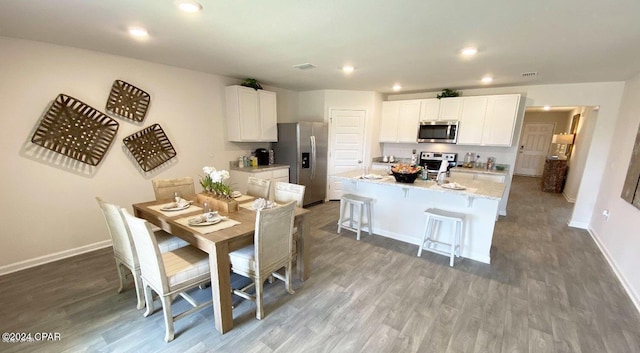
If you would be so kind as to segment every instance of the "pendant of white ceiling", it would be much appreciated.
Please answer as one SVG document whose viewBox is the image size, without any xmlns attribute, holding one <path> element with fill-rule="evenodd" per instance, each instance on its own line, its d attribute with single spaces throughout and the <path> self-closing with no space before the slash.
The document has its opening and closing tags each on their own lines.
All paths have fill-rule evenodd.
<svg viewBox="0 0 640 353">
<path fill-rule="evenodd" d="M 202 5 L 196 1 L 192 0 L 175 0 L 174 3 L 178 8 L 180 10 L 187 13 L 197 13 L 203 9 Z M 129 35 L 136 39 L 141 40 L 148 39 L 149 35 L 148 31 L 144 28 L 139 26 L 129 26 L 128 31 Z"/>
<path fill-rule="evenodd" d="M 189 13 L 196 13 L 202 10 L 203 6 L 199 3 L 197 1 L 191 0 L 177 0 L 173 2 L 175 3 L 175 4 L 181 11 Z"/>
<path fill-rule="evenodd" d="M 460 50 L 460 55 L 464 58 L 470 58 L 474 56 L 478 53 L 478 49 L 474 47 L 467 47 Z M 493 77 L 489 75 L 485 75 L 480 81 L 484 84 L 488 84 L 492 82 L 493 81 Z M 398 91 L 402 89 L 401 85 L 399 83 L 395 83 L 392 88 L 394 91 Z"/>
</svg>

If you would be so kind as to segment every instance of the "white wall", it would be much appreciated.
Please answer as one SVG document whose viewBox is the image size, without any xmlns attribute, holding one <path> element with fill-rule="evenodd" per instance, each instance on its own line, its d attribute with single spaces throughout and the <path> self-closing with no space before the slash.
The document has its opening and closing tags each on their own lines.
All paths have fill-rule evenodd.
<svg viewBox="0 0 640 353">
<path fill-rule="evenodd" d="M 0 191 L 3 196 L 0 201 L 3 229 L 0 235 L 0 274 L 49 260 L 108 245 L 110 240 L 95 198 L 99 196 L 110 202 L 129 207 L 133 203 L 154 199 L 151 178 L 189 176 L 199 179 L 203 165 L 211 165 L 220 169 L 228 167 L 228 162 L 247 152 L 267 144 L 227 143 L 224 115 L 224 86 L 239 83 L 233 79 L 90 51 L 35 42 L 0 37 L 0 78 L 0 124 L 0 156 L 4 170 Z M 111 148 L 98 167 L 65 163 L 54 153 L 40 153 L 30 141 L 32 132 L 51 102 L 60 93 L 66 93 L 103 112 L 111 86 L 117 78 L 142 88 L 151 95 L 150 109 L 143 124 L 134 124 L 119 118 L 120 128 Z M 141 173 L 136 164 L 123 151 L 122 138 L 154 123 L 160 123 L 177 151 L 177 156 L 167 165 L 146 174 Z M 295 95 L 281 90 L 278 94 L 278 108 L 286 113 L 296 109 Z M 54 165 L 52 161 L 63 162 Z"/>
<path fill-rule="evenodd" d="M 623 200 L 621 194 L 629 164 L 634 143 L 640 124 L 640 74 L 626 82 L 620 110 L 619 118 L 615 125 L 612 147 L 607 153 L 605 158 L 606 176 L 600 184 L 598 190 L 596 202 L 592 210 L 592 216 L 589 229 L 627 289 L 631 294 L 636 306 L 640 311 L 640 278 L 638 250 L 640 246 L 640 210 Z M 610 214 L 608 221 L 602 214 L 603 210 L 609 210 Z M 604 114 L 602 108 L 599 113 L 601 119 Z"/>
<path fill-rule="evenodd" d="M 576 135 L 571 156 L 568 162 L 568 171 L 563 194 L 566 199 L 571 202 L 575 202 L 579 191 L 581 181 L 585 172 L 585 167 L 598 118 L 598 112 L 595 107 L 582 107 L 579 113 L 581 116 Z"/>
</svg>

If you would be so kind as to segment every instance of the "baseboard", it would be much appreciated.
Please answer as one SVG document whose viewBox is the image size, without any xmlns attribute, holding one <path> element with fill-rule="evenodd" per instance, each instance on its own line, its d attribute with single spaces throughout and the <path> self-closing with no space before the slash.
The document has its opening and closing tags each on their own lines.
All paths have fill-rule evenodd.
<svg viewBox="0 0 640 353">
<path fill-rule="evenodd" d="M 575 228 L 578 228 L 588 230 L 588 223 L 584 222 L 569 221 L 568 226 Z"/>
<path fill-rule="evenodd" d="M 31 259 L 18 262 L 0 267 L 0 276 L 33 267 L 81 254 L 108 247 L 112 245 L 112 241 L 110 240 L 103 241 L 67 250 L 38 257 Z"/>
<path fill-rule="evenodd" d="M 640 295 L 633 290 L 633 288 L 626 279 L 622 273 L 615 264 L 610 254 L 600 241 L 599 238 L 593 229 L 589 228 L 587 230 L 592 238 L 607 261 L 609 265 L 613 271 L 632 301 L 638 312 L 640 313 Z"/>
<path fill-rule="evenodd" d="M 563 192 L 562 194 L 567 202 L 571 203 L 575 203 L 577 199 L 569 197 L 566 193 Z"/>
</svg>

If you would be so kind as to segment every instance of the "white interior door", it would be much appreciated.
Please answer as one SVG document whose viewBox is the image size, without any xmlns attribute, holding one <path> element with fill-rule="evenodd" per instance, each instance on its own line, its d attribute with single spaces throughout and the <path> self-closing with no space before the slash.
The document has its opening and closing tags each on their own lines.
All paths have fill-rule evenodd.
<svg viewBox="0 0 640 353">
<path fill-rule="evenodd" d="M 330 200 L 338 200 L 342 195 L 342 183 L 340 179 L 334 177 L 334 175 L 347 171 L 363 168 L 365 120 L 365 110 L 335 110 L 331 110 L 329 128 L 329 153 L 328 184 L 327 197 Z"/>
<path fill-rule="evenodd" d="M 520 142 L 519 151 L 516 162 L 516 166 L 514 172 L 515 174 L 533 176 L 542 176 L 545 159 L 548 154 L 554 129 L 554 124 L 550 123 L 526 123 L 523 128 Z"/>
</svg>

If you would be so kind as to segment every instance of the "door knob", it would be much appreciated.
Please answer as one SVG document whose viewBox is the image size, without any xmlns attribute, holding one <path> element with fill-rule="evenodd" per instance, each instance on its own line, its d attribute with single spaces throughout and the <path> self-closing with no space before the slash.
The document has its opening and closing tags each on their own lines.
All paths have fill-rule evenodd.
<svg viewBox="0 0 640 353">
<path fill-rule="evenodd" d="M 358 162 L 356 163 L 361 164 L 362 162 L 362 160 L 358 160 Z"/>
</svg>

